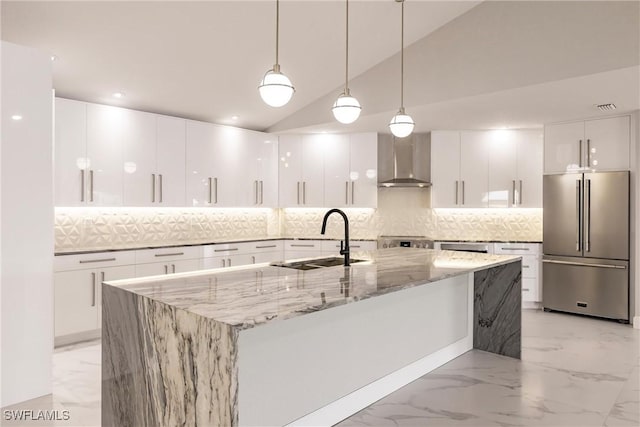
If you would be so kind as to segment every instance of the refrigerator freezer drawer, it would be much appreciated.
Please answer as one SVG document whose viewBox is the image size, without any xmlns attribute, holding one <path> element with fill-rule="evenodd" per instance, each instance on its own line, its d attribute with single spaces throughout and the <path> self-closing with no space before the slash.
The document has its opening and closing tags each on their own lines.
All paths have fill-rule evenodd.
<svg viewBox="0 0 640 427">
<path fill-rule="evenodd" d="M 547 257 L 543 258 L 543 306 L 549 309 L 628 321 L 629 317 L 629 277 L 628 262 L 588 258 L 558 257 Z"/>
</svg>

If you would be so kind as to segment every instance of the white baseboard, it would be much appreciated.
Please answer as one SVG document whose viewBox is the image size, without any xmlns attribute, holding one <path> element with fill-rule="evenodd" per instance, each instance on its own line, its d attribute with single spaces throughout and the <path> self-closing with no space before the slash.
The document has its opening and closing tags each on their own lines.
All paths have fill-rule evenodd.
<svg viewBox="0 0 640 427">
<path fill-rule="evenodd" d="M 633 319 L 633 327 L 636 329 L 640 329 L 640 316 L 635 316 Z"/>
<path fill-rule="evenodd" d="M 285 427 L 302 426 L 325 426 L 334 425 L 406 385 L 462 354 L 472 349 L 473 345 L 472 333 L 468 336 L 440 350 L 365 386 L 360 389 L 313 412 L 290 423 Z"/>
</svg>

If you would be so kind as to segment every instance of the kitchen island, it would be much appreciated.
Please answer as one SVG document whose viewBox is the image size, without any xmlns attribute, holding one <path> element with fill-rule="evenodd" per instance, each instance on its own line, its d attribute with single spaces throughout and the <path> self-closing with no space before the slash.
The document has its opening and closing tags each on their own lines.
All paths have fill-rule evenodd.
<svg viewBox="0 0 640 427">
<path fill-rule="evenodd" d="M 266 264 L 104 283 L 102 291 L 102 424 L 147 426 L 200 425 L 325 425 L 337 422 L 470 349 L 475 348 L 520 358 L 521 263 L 519 257 L 403 248 L 354 253 L 351 258 L 363 260 L 350 265 L 301 270 Z"/>
</svg>

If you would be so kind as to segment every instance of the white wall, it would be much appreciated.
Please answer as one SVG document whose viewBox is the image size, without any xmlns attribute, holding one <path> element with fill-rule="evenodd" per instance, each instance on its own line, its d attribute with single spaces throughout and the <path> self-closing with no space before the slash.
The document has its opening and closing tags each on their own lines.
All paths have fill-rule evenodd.
<svg viewBox="0 0 640 427">
<path fill-rule="evenodd" d="M 53 346 L 53 243 L 52 130 L 52 82 L 50 57 L 38 51 L 9 43 L 1 42 L 1 90 L 2 118 L 0 156 L 0 350 L 2 357 L 0 364 L 0 406 L 5 406 L 51 393 L 51 365 Z M 22 120 L 13 120 L 12 115 L 21 114 Z"/>
</svg>

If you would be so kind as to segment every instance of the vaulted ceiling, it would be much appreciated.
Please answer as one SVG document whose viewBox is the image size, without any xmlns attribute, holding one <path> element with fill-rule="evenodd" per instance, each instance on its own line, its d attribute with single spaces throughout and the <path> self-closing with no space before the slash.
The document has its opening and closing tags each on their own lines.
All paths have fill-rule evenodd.
<svg viewBox="0 0 640 427">
<path fill-rule="evenodd" d="M 297 88 L 293 100 L 280 110 L 263 104 L 256 87 L 264 72 L 273 65 L 275 57 L 275 1 L 113 2 L 2 1 L 2 40 L 38 48 L 57 57 L 53 64 L 56 93 L 61 96 L 255 129 L 282 132 L 350 131 L 363 130 L 385 131 L 388 121 L 399 107 L 399 4 L 392 0 L 350 1 L 350 88 L 363 106 L 362 118 L 348 127 L 334 121 L 329 109 L 344 85 L 344 1 L 281 0 L 280 64 Z M 488 1 L 482 2 L 406 0 L 405 105 L 420 130 L 461 128 L 540 127 L 543 123 L 600 115 L 594 104 L 614 101 L 621 112 L 640 108 L 640 3 L 635 1 L 584 1 L 554 2 Z M 127 95 L 118 101 L 109 95 L 120 90 Z"/>
</svg>

